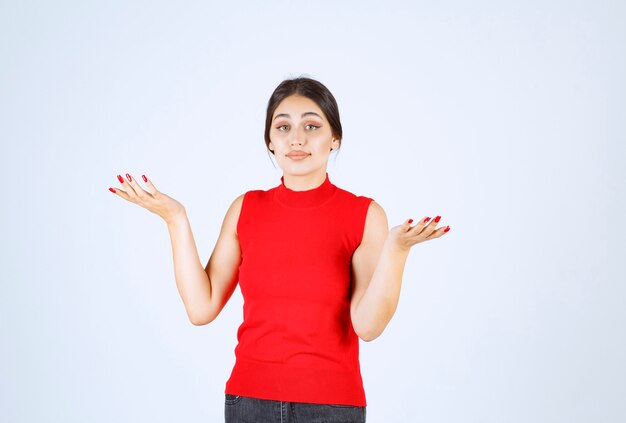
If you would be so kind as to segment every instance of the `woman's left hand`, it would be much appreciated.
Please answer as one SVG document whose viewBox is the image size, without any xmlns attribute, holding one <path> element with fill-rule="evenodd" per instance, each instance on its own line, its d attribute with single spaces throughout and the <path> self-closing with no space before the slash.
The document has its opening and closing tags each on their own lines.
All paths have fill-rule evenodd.
<svg viewBox="0 0 626 423">
<path fill-rule="evenodd" d="M 441 216 L 436 216 L 436 218 L 431 220 L 430 217 L 425 217 L 415 225 L 411 226 L 412 219 L 408 219 L 404 224 L 393 227 L 390 231 L 388 236 L 390 241 L 400 250 L 408 252 L 412 246 L 418 243 L 438 238 L 448 232 L 450 226 L 436 228 Z"/>
</svg>

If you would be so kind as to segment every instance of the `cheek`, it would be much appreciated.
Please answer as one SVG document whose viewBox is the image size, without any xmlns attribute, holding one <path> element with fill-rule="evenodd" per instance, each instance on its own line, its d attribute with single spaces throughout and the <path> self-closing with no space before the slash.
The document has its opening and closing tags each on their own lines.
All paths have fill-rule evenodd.
<svg viewBox="0 0 626 423">
<path fill-rule="evenodd" d="M 280 141 L 280 138 L 274 133 L 270 132 L 269 134 L 270 144 L 273 144 L 275 147 L 279 145 Z"/>
<path fill-rule="evenodd" d="M 273 142 L 279 142 L 286 137 L 284 132 L 281 132 L 275 129 L 274 129 L 269 132 L 269 134 L 270 140 Z"/>
</svg>

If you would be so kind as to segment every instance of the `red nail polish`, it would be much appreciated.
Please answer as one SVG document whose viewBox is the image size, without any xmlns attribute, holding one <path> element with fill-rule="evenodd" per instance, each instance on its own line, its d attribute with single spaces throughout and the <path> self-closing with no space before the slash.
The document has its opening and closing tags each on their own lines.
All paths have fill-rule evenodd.
<svg viewBox="0 0 626 423">
<path fill-rule="evenodd" d="M 450 229 L 450 228 L 448 225 L 444 231 L 444 233 L 449 231 Z"/>
<path fill-rule="evenodd" d="M 441 217 L 442 216 L 435 216 L 437 217 L 433 220 L 436 222 L 439 222 Z"/>
<path fill-rule="evenodd" d="M 127 173 L 126 172 L 126 176 L 130 183 L 131 180 L 132 182 L 132 180 L 131 176 Z"/>
<path fill-rule="evenodd" d="M 145 183 L 146 181 L 147 183 L 147 177 L 146 179 L 145 175 L 142 175 L 142 177 Z"/>
<path fill-rule="evenodd" d="M 408 223 L 411 224 L 413 221 L 413 219 L 409 219 Z"/>
<path fill-rule="evenodd" d="M 428 222 L 430 219 L 430 217 L 428 217 L 424 219 L 424 223 Z"/>
<path fill-rule="evenodd" d="M 124 181 L 124 179 L 119 175 L 117 175 L 117 177 L 120 183 L 123 183 Z"/>
<path fill-rule="evenodd" d="M 109 188 L 110 191 L 114 193 L 116 193 L 115 189 L 111 188 Z"/>
</svg>

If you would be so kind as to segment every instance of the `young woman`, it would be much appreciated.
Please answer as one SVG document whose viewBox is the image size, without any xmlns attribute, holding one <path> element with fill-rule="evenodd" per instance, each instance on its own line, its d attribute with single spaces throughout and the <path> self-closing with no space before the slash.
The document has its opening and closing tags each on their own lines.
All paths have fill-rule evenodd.
<svg viewBox="0 0 626 423">
<path fill-rule="evenodd" d="M 411 247 L 417 243 L 441 237 L 450 226 L 436 228 L 441 216 L 423 218 L 412 227 L 412 218 L 389 230 L 386 215 L 382 207 L 369 197 L 355 195 L 334 185 L 326 172 L 329 155 L 341 145 L 342 131 L 336 99 L 322 83 L 309 78 L 300 77 L 283 81 L 275 90 L 268 102 L 264 142 L 283 172 L 280 184 L 272 189 L 248 191 L 235 199 L 226 213 L 216 245 L 206 267 L 202 267 L 184 206 L 160 191 L 144 176 L 146 191 L 127 173 L 126 180 L 117 175 L 123 189 L 109 189 L 114 193 L 157 214 L 165 220 L 171 237 L 176 283 L 190 321 L 196 325 L 207 325 L 218 316 L 239 283 L 244 300 L 244 320 L 237 332 L 236 362 L 225 388 L 225 422 L 308 422 L 315 418 L 328 422 L 365 422 L 367 404 L 359 364 L 359 339 L 370 342 L 381 334 L 396 311 L 405 263 Z"/>
</svg>

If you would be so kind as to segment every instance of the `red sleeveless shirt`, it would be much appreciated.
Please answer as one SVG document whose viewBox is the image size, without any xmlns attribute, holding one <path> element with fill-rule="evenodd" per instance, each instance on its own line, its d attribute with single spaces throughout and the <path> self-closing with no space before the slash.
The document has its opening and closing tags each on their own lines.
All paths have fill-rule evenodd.
<svg viewBox="0 0 626 423">
<path fill-rule="evenodd" d="M 355 195 L 332 184 L 327 175 L 320 187 L 304 191 L 294 191 L 286 187 L 282 176 L 280 185 L 271 189 L 247 191 L 244 197 L 237 227 L 242 256 L 239 272 L 239 284 L 244 301 L 242 322 L 237 331 L 236 361 L 225 387 L 225 393 L 279 401 L 366 406 L 366 401 L 359 361 L 359 339 L 353 328 L 350 313 L 351 287 L 351 258 L 362 239 L 367 211 L 372 198 Z"/>
</svg>

